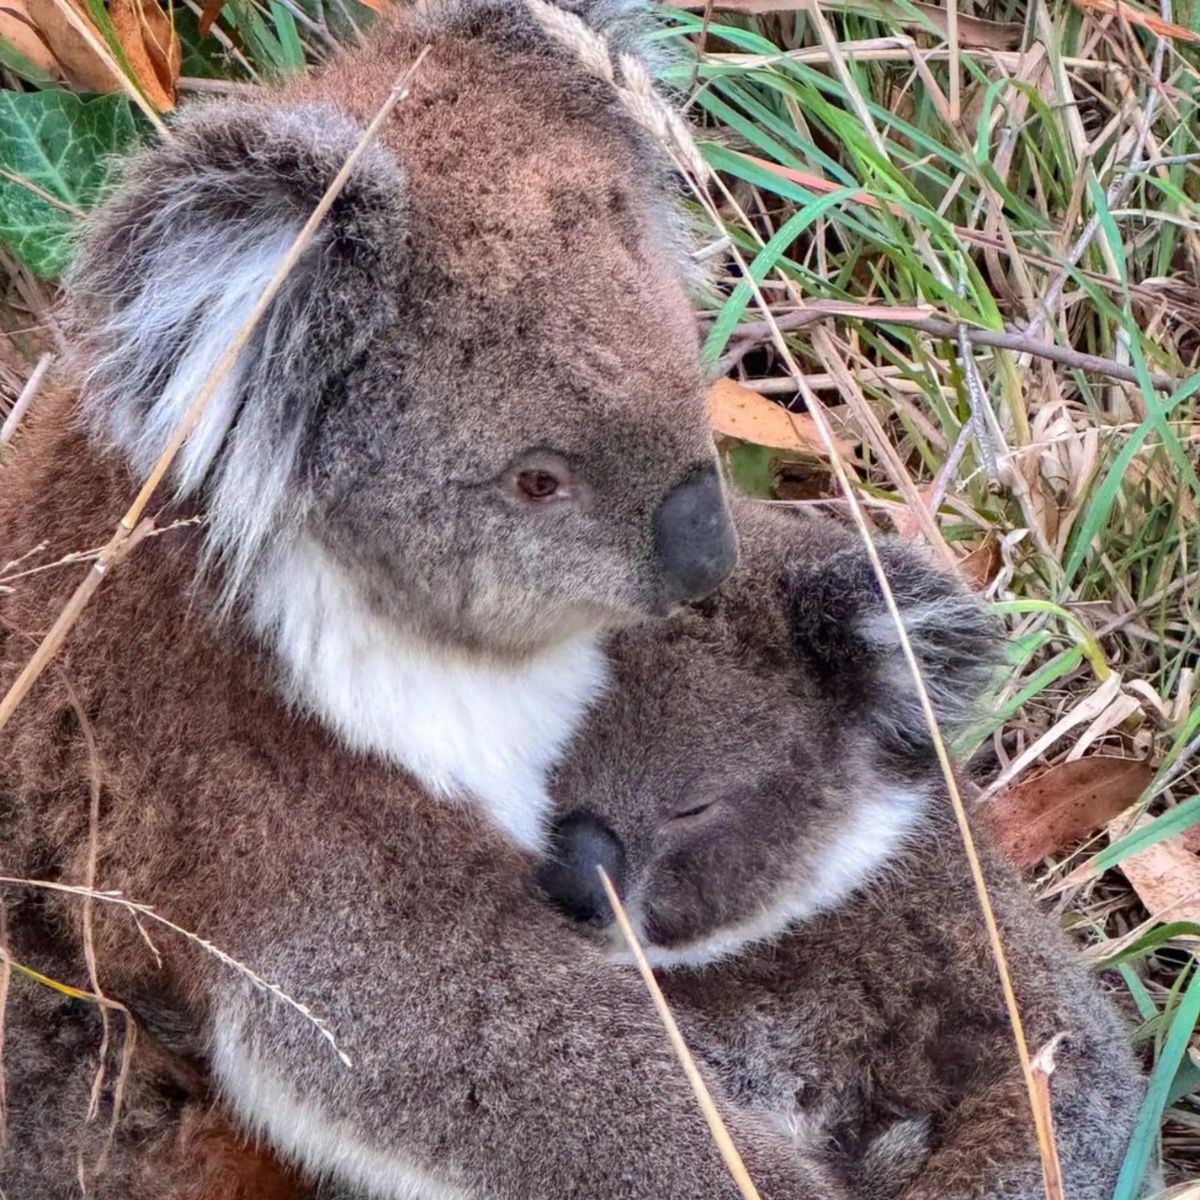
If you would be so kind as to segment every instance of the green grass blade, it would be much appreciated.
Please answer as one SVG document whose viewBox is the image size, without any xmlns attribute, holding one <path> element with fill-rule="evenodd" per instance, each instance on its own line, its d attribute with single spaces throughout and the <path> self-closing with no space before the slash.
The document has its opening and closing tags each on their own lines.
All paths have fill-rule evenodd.
<svg viewBox="0 0 1200 1200">
<path fill-rule="evenodd" d="M 1170 1095 L 1170 1091 L 1200 1013 L 1200 971 L 1193 970 L 1192 976 L 1172 1019 L 1149 1085 L 1134 1132 L 1125 1156 L 1112 1200 L 1137 1200 L 1140 1186 L 1146 1174 L 1158 1135 L 1159 1126 Z"/>
</svg>

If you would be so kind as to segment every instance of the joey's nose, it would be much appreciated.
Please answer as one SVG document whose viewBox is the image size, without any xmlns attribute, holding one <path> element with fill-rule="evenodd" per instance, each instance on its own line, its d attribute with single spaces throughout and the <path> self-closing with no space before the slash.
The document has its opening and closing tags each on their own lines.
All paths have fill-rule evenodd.
<svg viewBox="0 0 1200 1200">
<path fill-rule="evenodd" d="M 553 830 L 549 854 L 536 871 L 538 885 L 550 900 L 569 917 L 596 927 L 607 925 L 613 917 L 597 868 L 602 865 L 620 895 L 623 889 L 625 869 L 625 855 L 620 839 L 607 824 L 590 812 L 577 809 L 560 820 Z"/>
<path fill-rule="evenodd" d="M 664 497 L 653 517 L 654 546 L 668 597 L 674 603 L 689 603 L 702 599 L 716 589 L 733 570 L 737 559 L 737 538 L 715 464 L 707 464 L 694 470 Z"/>
</svg>

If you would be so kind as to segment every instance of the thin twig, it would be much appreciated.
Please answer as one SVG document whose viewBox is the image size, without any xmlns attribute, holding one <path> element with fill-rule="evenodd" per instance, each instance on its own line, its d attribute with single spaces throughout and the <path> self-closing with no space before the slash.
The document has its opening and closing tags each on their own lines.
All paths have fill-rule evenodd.
<svg viewBox="0 0 1200 1200">
<path fill-rule="evenodd" d="M 1027 331 L 965 328 L 965 336 L 971 344 L 1028 353 L 1057 363 L 1068 368 L 1099 373 L 1136 385 L 1138 377 L 1134 368 L 1111 359 L 1040 341 Z M 914 318 L 905 313 L 887 314 L 877 311 L 870 314 L 854 314 L 855 319 L 866 320 L 912 328 L 935 337 L 956 340 L 959 327 L 956 323 L 937 317 Z M 766 320 L 743 323 L 736 331 L 736 348 L 720 361 L 722 365 L 736 353 L 738 360 L 756 344 L 769 340 L 770 324 Z M 781 314 L 772 318 L 781 330 L 794 331 L 820 320 L 835 318 L 842 315 L 835 310 L 822 308 L 815 301 L 813 308 Z M 1157 390 L 1171 392 L 1180 386 L 1181 380 L 1166 373 L 1152 372 L 1149 379 Z M 743 348 L 743 341 L 751 344 Z"/>
<path fill-rule="evenodd" d="M 143 512 L 182 447 L 195 428 L 209 402 L 232 369 L 238 357 L 371 142 L 396 105 L 408 95 L 409 84 L 431 49 L 427 45 L 400 77 L 303 226 L 250 313 L 223 354 L 206 377 L 189 406 L 171 434 L 164 449 L 111 538 L 59 614 L 28 663 L 0 701 L 0 730 L 5 725 L 64 641 L 79 616 L 106 575 L 134 546 Z"/>
<path fill-rule="evenodd" d="M 54 354 L 46 353 L 40 357 L 0 429 L 0 447 L 11 441 L 21 421 L 36 397 L 43 381 L 54 359 Z"/>
<path fill-rule="evenodd" d="M 0 167 L 0 177 L 5 179 L 35 195 L 44 202 L 77 218 L 81 218 L 85 215 L 83 210 L 64 201 L 46 191 L 24 177 Z"/>
</svg>

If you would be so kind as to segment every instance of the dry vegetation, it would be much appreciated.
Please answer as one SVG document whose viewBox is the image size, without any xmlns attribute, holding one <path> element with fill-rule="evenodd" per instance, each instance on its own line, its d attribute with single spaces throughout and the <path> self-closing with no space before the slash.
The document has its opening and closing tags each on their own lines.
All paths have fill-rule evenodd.
<svg viewBox="0 0 1200 1200">
<path fill-rule="evenodd" d="M 1128 1200 L 1141 1165 L 1162 1153 L 1173 1184 L 1200 1177 L 1200 1058 L 1193 1058 L 1200 989 L 1194 954 L 1200 935 L 1200 706 L 1196 693 L 1200 559 L 1200 2 L 1163 0 L 1157 12 L 1109 0 L 1015 0 L 948 8 L 905 0 L 731 0 L 664 11 L 663 40 L 679 51 L 665 72 L 698 128 L 722 230 L 697 209 L 719 285 L 703 307 L 707 354 L 724 381 L 710 402 L 730 471 L 745 489 L 799 503 L 843 503 L 806 408 L 824 405 L 858 497 L 879 529 L 929 539 L 993 600 L 1011 629 L 1011 669 L 991 720 L 975 739 L 979 808 L 1076 933 L 1093 963 L 1114 968 L 1154 1079 L 1117 1199 Z M 43 353 L 63 350 L 52 316 L 53 280 L 69 257 L 71 226 L 104 189 L 106 153 L 153 133 L 149 117 L 178 93 L 260 86 L 328 57 L 371 16 L 356 0 L 229 0 L 224 4 L 75 0 L 125 80 L 117 91 L 110 63 L 60 19 L 67 0 L 8 1 L 0 15 L 0 271 L 5 276 L 0 416 L 12 408 Z M 0 565 L 28 548 L 0 548 Z"/>
</svg>

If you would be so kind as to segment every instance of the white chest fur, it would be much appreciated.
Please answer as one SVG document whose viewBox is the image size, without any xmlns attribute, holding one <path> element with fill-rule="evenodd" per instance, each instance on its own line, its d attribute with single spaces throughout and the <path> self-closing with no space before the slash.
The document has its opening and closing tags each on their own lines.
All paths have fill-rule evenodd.
<svg viewBox="0 0 1200 1200">
<path fill-rule="evenodd" d="M 366 605 L 353 582 L 316 542 L 303 538 L 275 557 L 256 582 L 251 617 L 254 629 L 277 654 L 294 701 L 327 723 L 352 749 L 380 755 L 408 769 L 438 797 L 475 799 L 522 848 L 540 850 L 550 803 L 544 781 L 590 704 L 604 686 L 607 664 L 593 634 L 578 637 L 523 665 L 510 667 L 431 648 L 403 634 Z"/>
</svg>

